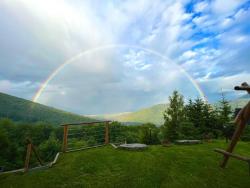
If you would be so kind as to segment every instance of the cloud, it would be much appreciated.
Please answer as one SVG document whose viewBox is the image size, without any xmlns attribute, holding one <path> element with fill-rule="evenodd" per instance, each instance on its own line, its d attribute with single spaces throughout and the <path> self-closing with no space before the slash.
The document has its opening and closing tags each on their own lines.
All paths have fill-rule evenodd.
<svg viewBox="0 0 250 188">
<path fill-rule="evenodd" d="M 211 6 L 213 13 L 218 14 L 227 14 L 225 15 L 232 13 L 230 12 L 234 11 L 246 2 L 248 1 L 246 0 L 227 0 L 226 4 L 225 6 L 225 1 L 223 0 L 214 0 L 216 1 L 212 1 Z"/>
<path fill-rule="evenodd" d="M 195 3 L 194 10 L 196 12 L 203 12 L 208 8 L 209 4 L 207 1 L 200 1 L 202 2 L 198 2 L 196 5 Z"/>
<path fill-rule="evenodd" d="M 7 93 L 28 99 L 32 97 L 33 92 L 38 89 L 39 83 L 35 83 L 35 84 L 30 82 L 30 81 L 19 82 L 15 82 L 8 80 L 0 80 L 0 92 Z"/>
<path fill-rule="evenodd" d="M 207 93 L 211 96 L 210 101 L 212 101 L 212 102 L 220 99 L 221 97 L 221 92 L 223 92 L 227 93 L 227 95 L 232 97 L 233 98 L 239 97 L 237 96 L 240 94 L 245 94 L 245 92 L 235 92 L 233 88 L 238 85 L 239 85 L 244 82 L 247 81 L 249 82 L 249 73 L 244 72 L 236 75 L 226 76 L 222 76 L 214 78 L 209 78 L 207 79 L 205 78 L 201 80 L 199 80 L 199 83 L 202 84 L 203 87 L 206 92 Z"/>
<path fill-rule="evenodd" d="M 83 51 L 114 43 L 135 45 L 154 50 L 171 60 L 167 62 L 156 56 L 143 50 L 138 50 L 131 48 L 114 48 L 97 50 L 83 56 L 67 66 L 52 80 L 39 100 L 40 102 L 79 113 L 96 113 L 130 111 L 167 100 L 167 96 L 176 88 L 189 97 L 196 97 L 197 93 L 192 84 L 185 76 L 181 75 L 179 68 L 175 63 L 181 66 L 201 84 L 209 98 L 215 99 L 219 91 L 217 87 L 226 80 L 237 80 L 246 79 L 250 69 L 249 59 L 250 39 L 249 31 L 250 27 L 249 21 L 250 11 L 248 1 L 228 0 L 225 7 L 223 0 L 205 1 L 174 0 L 166 1 L 159 0 L 117 1 L 59 1 L 5 0 L 0 2 L 0 26 L 5 29 L 0 30 L 0 78 L 2 91 L 30 99 L 42 82 L 58 67 L 71 58 Z M 231 86 L 229 81 L 225 85 L 227 90 Z"/>
<path fill-rule="evenodd" d="M 124 65 L 130 68 L 132 68 L 139 71 L 148 70 L 153 65 L 148 63 L 148 59 L 147 56 L 149 56 L 150 55 L 145 52 L 146 51 L 140 50 L 136 52 L 133 50 L 131 50 L 128 52 L 129 53 L 124 55 L 125 62 Z"/>
<path fill-rule="evenodd" d="M 190 50 L 187 51 L 183 53 L 181 58 L 185 59 L 189 59 L 195 57 L 197 54 L 197 52 Z"/>
</svg>

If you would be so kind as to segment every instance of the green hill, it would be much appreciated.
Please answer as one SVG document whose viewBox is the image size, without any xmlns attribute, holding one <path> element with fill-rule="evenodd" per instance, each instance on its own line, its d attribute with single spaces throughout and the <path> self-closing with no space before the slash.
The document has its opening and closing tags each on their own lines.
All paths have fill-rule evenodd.
<svg viewBox="0 0 250 188">
<path fill-rule="evenodd" d="M 35 122 L 40 121 L 49 123 L 54 124 L 60 124 L 72 122 L 85 122 L 90 121 L 93 119 L 79 115 L 78 115 L 60 110 L 27 100 L 2 93 L 0 93 L 0 118 L 9 118 L 15 121 L 31 122 Z"/>
<path fill-rule="evenodd" d="M 167 108 L 167 104 L 156 104 L 158 105 L 150 106 L 152 107 L 142 109 L 135 112 L 128 112 L 117 114 L 99 115 L 94 116 L 90 116 L 90 117 L 94 117 L 100 119 L 108 119 L 123 122 L 145 123 L 153 123 L 157 125 L 161 125 L 164 121 L 163 120 L 163 113 L 166 108 Z"/>
<path fill-rule="evenodd" d="M 4 175 L 0 175 L 0 182 L 1 188 L 20 187 L 32 188 L 59 187 L 79 187 L 110 188 L 108 187 L 131 188 L 137 187 L 144 188 L 160 187 L 167 188 L 249 188 L 250 182 L 248 164 L 244 162 L 237 160 L 231 158 L 226 169 L 219 168 L 219 163 L 222 159 L 222 155 L 213 152 L 213 148 L 226 148 L 227 144 L 223 141 L 212 141 L 214 142 L 195 145 L 185 146 L 179 146 L 175 145 L 171 147 L 151 146 L 145 151 L 130 151 L 115 149 L 110 146 L 101 147 L 78 152 L 73 152 L 60 155 L 59 159 L 57 164 L 51 168 L 44 170 L 31 171 L 25 174 L 21 173 Z M 249 143 L 239 142 L 235 152 L 244 156 L 250 156 Z"/>
<path fill-rule="evenodd" d="M 245 95 L 235 100 L 231 101 L 230 100 L 230 104 L 233 109 L 237 108 L 241 108 L 245 106 L 250 100 L 250 95 Z"/>
<path fill-rule="evenodd" d="M 158 104 L 153 106 L 146 108 L 133 112 L 128 112 L 117 114 L 97 115 L 89 116 L 99 119 L 108 119 L 123 122 L 145 123 L 149 123 L 147 122 L 153 123 L 157 125 L 159 125 L 163 124 L 164 120 L 163 119 L 163 114 L 164 110 L 169 106 L 166 104 Z M 230 104 L 233 110 L 236 108 L 241 108 L 245 105 L 247 104 L 250 99 L 249 95 L 245 95 L 237 99 L 230 101 Z M 214 106 L 218 105 L 218 103 L 215 103 Z"/>
</svg>

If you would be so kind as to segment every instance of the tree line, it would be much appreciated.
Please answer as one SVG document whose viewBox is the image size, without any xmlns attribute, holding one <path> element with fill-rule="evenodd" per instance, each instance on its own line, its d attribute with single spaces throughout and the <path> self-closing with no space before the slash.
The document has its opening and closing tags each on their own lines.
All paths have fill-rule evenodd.
<svg viewBox="0 0 250 188">
<path fill-rule="evenodd" d="M 190 99 L 185 105 L 183 96 L 176 91 L 175 90 L 170 98 L 169 96 L 170 105 L 168 109 L 164 113 L 164 125 L 162 126 L 164 138 L 167 141 L 172 141 L 178 139 L 191 139 L 216 138 L 226 137 L 227 139 L 231 137 L 233 133 L 234 129 L 233 120 L 233 112 L 229 103 L 223 95 L 217 106 L 213 106 L 205 101 L 199 98 L 192 100 Z"/>
</svg>

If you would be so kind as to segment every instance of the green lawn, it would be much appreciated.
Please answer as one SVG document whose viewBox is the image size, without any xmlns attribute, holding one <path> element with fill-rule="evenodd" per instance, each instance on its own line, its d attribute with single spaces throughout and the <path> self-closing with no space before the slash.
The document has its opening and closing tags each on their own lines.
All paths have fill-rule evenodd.
<svg viewBox="0 0 250 188">
<path fill-rule="evenodd" d="M 0 175 L 0 187 L 32 187 L 36 188 L 41 187 L 99 187 L 103 188 L 110 187 L 127 187 L 131 188 L 136 187 L 146 187 L 197 188 L 217 188 L 215 187 L 226 188 L 234 187 L 241 188 L 250 188 L 250 178 L 247 163 L 233 159 L 230 159 L 227 169 L 219 169 L 218 164 L 222 157 L 220 154 L 213 152 L 213 148 L 218 147 L 225 148 L 226 144 L 220 140 L 212 143 L 188 146 L 174 146 L 170 147 L 154 146 L 150 146 L 146 151 L 131 151 L 117 150 L 110 146 L 65 154 L 61 156 L 57 164 L 50 169 L 35 171 L 26 174 L 4 175 Z M 242 142 L 238 144 L 236 152 L 250 157 L 250 143 L 244 143 Z"/>
</svg>

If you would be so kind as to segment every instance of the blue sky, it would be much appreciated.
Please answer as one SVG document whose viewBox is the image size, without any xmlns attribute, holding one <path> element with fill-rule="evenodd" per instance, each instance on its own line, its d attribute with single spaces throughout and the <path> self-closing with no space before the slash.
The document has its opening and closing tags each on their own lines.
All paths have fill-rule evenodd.
<svg viewBox="0 0 250 188">
<path fill-rule="evenodd" d="M 37 101 L 41 103 L 81 114 L 91 114 L 114 113 L 131 111 L 159 103 L 167 102 L 169 96 L 175 88 L 187 98 L 195 98 L 199 96 L 199 92 L 185 72 L 197 83 L 210 102 L 218 101 L 223 91 L 228 99 L 234 99 L 245 93 L 236 93 L 231 89 L 236 85 L 246 81 L 250 83 L 250 1 L 242 0 L 210 0 L 206 1 L 182 0 L 163 0 L 109 1 L 93 0 L 89 1 L 71 0 L 0 0 L 0 91 L 28 99 L 32 99 L 46 79 L 63 63 L 81 52 L 90 51 L 87 55 L 80 56 L 61 70 L 48 84 Z M 113 44 L 112 48 L 104 47 Z M 90 50 L 100 48 L 99 50 Z"/>
</svg>

